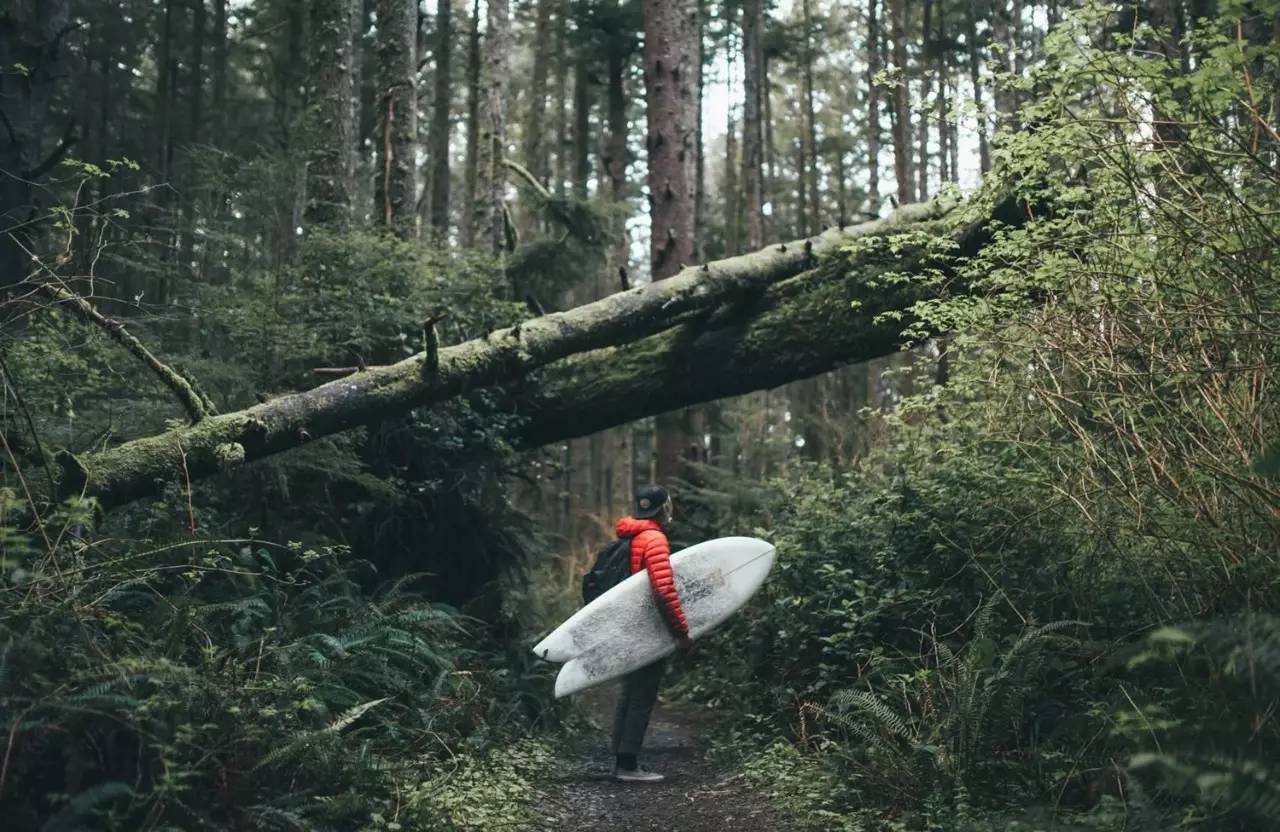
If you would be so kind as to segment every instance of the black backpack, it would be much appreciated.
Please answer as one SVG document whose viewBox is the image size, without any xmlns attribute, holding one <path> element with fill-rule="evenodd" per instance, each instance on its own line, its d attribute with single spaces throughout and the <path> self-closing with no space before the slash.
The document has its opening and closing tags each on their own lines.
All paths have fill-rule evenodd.
<svg viewBox="0 0 1280 832">
<path fill-rule="evenodd" d="M 608 590 L 630 576 L 630 564 L 631 536 L 619 538 L 605 547 L 598 553 L 593 566 L 582 578 L 582 592 L 584 603 L 588 604 Z"/>
</svg>

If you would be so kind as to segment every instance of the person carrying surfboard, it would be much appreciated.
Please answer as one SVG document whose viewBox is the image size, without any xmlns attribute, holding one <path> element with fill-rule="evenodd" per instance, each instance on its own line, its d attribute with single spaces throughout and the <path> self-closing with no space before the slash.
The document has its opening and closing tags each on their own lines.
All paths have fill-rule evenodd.
<svg viewBox="0 0 1280 832">
<path fill-rule="evenodd" d="M 666 534 L 673 512 L 672 501 L 666 489 L 656 484 L 637 489 L 634 514 L 618 520 L 616 532 L 619 539 L 630 538 L 630 574 L 646 571 L 660 609 L 681 650 L 687 654 L 694 644 L 689 636 L 688 624 L 677 593 L 670 561 L 670 544 Z M 637 760 L 656 700 L 667 660 L 662 659 L 626 675 L 623 679 L 615 715 L 612 738 L 612 749 L 615 756 L 614 778 L 624 782 L 660 782 L 665 776 L 639 766 Z"/>
</svg>

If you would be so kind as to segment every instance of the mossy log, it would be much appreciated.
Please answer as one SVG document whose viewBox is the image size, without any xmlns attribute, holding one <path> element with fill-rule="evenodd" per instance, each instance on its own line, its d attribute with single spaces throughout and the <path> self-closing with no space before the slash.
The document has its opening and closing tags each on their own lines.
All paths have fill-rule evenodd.
<svg viewBox="0 0 1280 832">
<path fill-rule="evenodd" d="M 589 434 L 625 422 L 724 397 L 762 390 L 823 373 L 840 366 L 899 352 L 912 306 L 935 290 L 926 280 L 884 280 L 886 273 L 908 275 L 947 265 L 937 262 L 937 252 L 910 245 L 905 249 L 870 248 L 867 252 L 828 259 L 818 267 L 770 285 L 757 294 L 697 316 L 666 331 L 616 347 L 579 354 L 548 366 L 539 383 L 512 402 L 521 418 L 511 441 L 527 448 Z M 971 256 L 988 241 L 991 218 L 1011 226 L 1019 222 L 1019 207 L 1011 198 L 999 201 L 981 222 L 959 223 L 949 216 L 921 220 L 912 228 L 933 239 L 950 238 L 956 257 Z"/>
<path fill-rule="evenodd" d="M 671 408 L 813 375 L 839 363 L 893 348 L 898 327 L 874 325 L 871 310 L 906 309 L 911 293 L 904 288 L 871 293 L 856 316 L 850 316 L 861 267 L 846 260 L 818 269 L 819 258 L 857 239 L 928 227 L 943 235 L 973 239 L 978 227 L 964 226 L 955 202 L 933 202 L 901 207 L 887 218 L 683 270 L 665 281 L 615 294 L 594 303 L 534 319 L 455 346 L 440 348 L 434 363 L 421 353 L 391 366 L 372 368 L 308 390 L 81 457 L 61 454 L 60 496 L 84 494 L 108 509 L 158 491 L 167 482 L 201 479 L 233 466 L 297 447 L 311 440 L 451 398 L 467 390 L 521 380 L 550 365 L 541 395 L 519 404 L 529 415 L 528 427 L 518 439 L 525 444 L 576 435 Z M 890 270 L 882 253 L 873 258 L 881 272 Z"/>
</svg>

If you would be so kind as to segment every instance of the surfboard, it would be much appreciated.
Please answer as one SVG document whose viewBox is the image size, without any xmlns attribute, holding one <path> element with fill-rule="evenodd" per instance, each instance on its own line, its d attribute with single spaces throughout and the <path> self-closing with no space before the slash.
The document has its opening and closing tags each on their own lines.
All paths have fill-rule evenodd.
<svg viewBox="0 0 1280 832">
<path fill-rule="evenodd" d="M 534 653 L 545 660 L 564 663 L 555 683 L 555 696 L 559 698 L 617 678 L 672 653 L 677 645 L 663 618 L 644 570 L 627 578 L 575 613 L 533 648 Z M 748 537 L 726 537 L 706 541 L 673 554 L 671 559 L 677 591 L 694 640 L 708 633 L 738 610 L 761 587 L 775 560 L 775 547 L 766 541 Z"/>
</svg>

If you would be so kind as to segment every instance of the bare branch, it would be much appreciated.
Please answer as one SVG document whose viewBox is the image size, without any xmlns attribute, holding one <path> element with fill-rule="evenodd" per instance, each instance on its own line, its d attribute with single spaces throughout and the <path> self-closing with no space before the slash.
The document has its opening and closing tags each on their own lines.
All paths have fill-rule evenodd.
<svg viewBox="0 0 1280 832">
<path fill-rule="evenodd" d="M 39 290 L 56 302 L 66 304 L 83 320 L 101 329 L 152 370 L 164 385 L 170 389 L 187 412 L 193 424 L 198 423 L 209 414 L 209 403 L 183 375 L 162 362 L 135 337 L 128 333 L 123 323 L 102 315 L 88 301 L 65 288 L 47 282 L 39 285 Z"/>
</svg>

